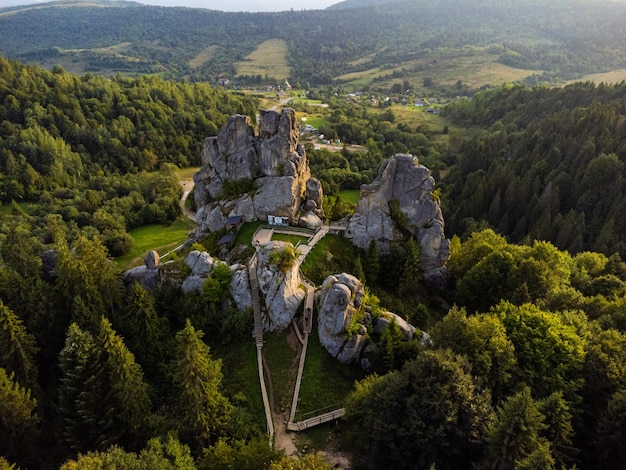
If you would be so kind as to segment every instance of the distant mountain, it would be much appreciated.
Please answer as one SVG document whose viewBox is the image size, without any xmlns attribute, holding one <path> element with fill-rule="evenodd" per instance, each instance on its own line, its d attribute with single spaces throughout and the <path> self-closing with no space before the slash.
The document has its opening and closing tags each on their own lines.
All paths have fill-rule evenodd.
<svg viewBox="0 0 626 470">
<path fill-rule="evenodd" d="M 223 77 L 244 84 L 272 79 L 273 63 L 262 63 L 246 76 L 238 78 L 238 63 L 250 63 L 248 55 L 263 43 L 266 57 L 269 39 L 289 68 L 289 82 L 317 84 L 337 83 L 375 86 L 385 80 L 413 80 L 439 72 L 448 82 L 467 81 L 473 62 L 483 61 L 485 67 L 505 67 L 526 70 L 529 76 L 536 70 L 534 80 L 556 82 L 588 74 L 626 67 L 626 7 L 624 3 L 595 0 L 528 0 L 524 1 L 470 0 L 418 0 L 390 2 L 383 0 L 347 0 L 324 11 L 295 11 L 275 13 L 229 13 L 200 9 L 153 7 L 130 2 L 90 0 L 48 3 L 28 8 L 0 9 L 0 54 L 49 67 L 57 63 L 73 72 L 118 73 L 158 73 L 165 77 L 216 82 Z M 445 61 L 447 70 L 436 70 Z M 474 86 L 480 86 L 482 78 L 477 78 Z M 131 16 L 127 10 L 135 6 Z M 460 60 L 465 68 L 457 67 Z"/>
<path fill-rule="evenodd" d="M 368 7 L 384 5 L 400 2 L 404 0 L 344 0 L 344 1 L 334 4 L 328 7 L 327 10 L 350 9 Z"/>
</svg>

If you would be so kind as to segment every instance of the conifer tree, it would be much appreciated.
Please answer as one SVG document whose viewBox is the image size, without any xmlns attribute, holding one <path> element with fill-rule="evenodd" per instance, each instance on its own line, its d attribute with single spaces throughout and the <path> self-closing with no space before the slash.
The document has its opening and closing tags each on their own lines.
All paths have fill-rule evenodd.
<svg viewBox="0 0 626 470">
<path fill-rule="evenodd" d="M 232 406 L 219 390 L 223 375 L 221 369 L 221 360 L 213 360 L 210 354 L 210 349 L 202 340 L 204 333 L 200 330 L 196 330 L 187 318 L 184 329 L 178 332 L 176 336 L 176 353 L 173 368 L 174 380 L 180 391 L 180 400 L 179 407 L 183 420 L 191 439 L 201 447 L 208 445 L 214 437 L 224 431 L 232 411 Z"/>
<path fill-rule="evenodd" d="M 13 373 L 8 374 L 4 368 L 0 368 L 0 454 L 12 459 L 27 458 L 29 453 L 33 451 L 32 442 L 34 426 L 38 420 L 35 410 L 37 406 L 36 400 L 31 397 L 31 392 L 16 381 Z"/>
<path fill-rule="evenodd" d="M 35 339 L 25 328 L 22 321 L 0 300 L 0 366 L 10 373 L 14 373 L 18 383 L 32 390 L 37 390 L 38 386 L 37 381 L 37 368 L 35 360 L 35 356 L 38 350 Z"/>
<path fill-rule="evenodd" d="M 368 247 L 363 265 L 363 270 L 364 270 L 366 279 L 369 285 L 373 285 L 377 283 L 380 269 L 380 257 L 377 245 L 376 240 L 372 239 Z"/>
</svg>

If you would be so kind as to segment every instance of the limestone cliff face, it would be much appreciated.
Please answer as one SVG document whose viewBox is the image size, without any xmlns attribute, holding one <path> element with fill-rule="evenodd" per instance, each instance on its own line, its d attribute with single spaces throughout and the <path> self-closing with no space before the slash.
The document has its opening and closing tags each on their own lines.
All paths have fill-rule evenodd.
<svg viewBox="0 0 626 470">
<path fill-rule="evenodd" d="M 352 238 L 354 244 L 362 248 L 367 248 L 372 240 L 376 240 L 378 248 L 382 253 L 388 252 L 392 242 L 403 240 L 412 235 L 416 237 L 421 249 L 421 262 L 425 280 L 442 287 L 446 285 L 447 273 L 444 265 L 449 256 L 449 243 L 444 234 L 444 222 L 439 203 L 433 195 L 435 184 L 429 169 L 420 164 L 416 156 L 404 154 L 397 154 L 383 162 L 376 179 L 372 184 L 362 186 L 355 213 L 349 221 L 346 236 Z"/>
<path fill-rule="evenodd" d="M 308 203 L 308 196 L 313 196 L 312 191 L 306 187 L 315 187 L 315 180 L 310 178 L 310 171 L 304 148 L 298 139 L 298 129 L 294 109 L 285 109 L 281 112 L 261 111 L 257 136 L 247 116 L 232 115 L 217 136 L 207 138 L 202 151 L 202 168 L 194 177 L 195 187 L 194 194 L 198 210 L 196 216 L 197 229 L 200 233 L 220 230 L 224 227 L 228 218 L 233 215 L 242 215 L 245 221 L 266 220 L 268 215 L 286 217 L 295 225 L 301 215 L 321 215 L 321 196 L 316 196 L 314 202 Z M 253 186 L 250 192 L 234 197 L 223 193 L 225 182 L 232 182 L 250 180 Z"/>
</svg>

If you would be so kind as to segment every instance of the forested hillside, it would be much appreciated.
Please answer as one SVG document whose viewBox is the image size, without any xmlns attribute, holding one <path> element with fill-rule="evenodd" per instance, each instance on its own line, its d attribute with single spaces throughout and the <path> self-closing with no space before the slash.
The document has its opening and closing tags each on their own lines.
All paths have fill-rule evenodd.
<svg viewBox="0 0 626 470">
<path fill-rule="evenodd" d="M 256 98 L 239 96 L 201 84 L 192 85 L 165 81 L 157 77 L 130 78 L 116 77 L 111 79 L 90 75 L 80 77 L 68 74 L 60 66 L 50 71 L 0 58 L 0 201 L 4 204 L 30 202 L 31 230 L 42 239 L 51 239 L 50 219 L 56 216 L 72 238 L 81 232 L 101 238 L 113 257 L 128 253 L 132 242 L 126 231 L 145 224 L 171 222 L 179 213 L 180 184 L 173 169 L 199 163 L 201 145 L 207 136 L 214 135 L 230 115 L 241 112 L 255 117 L 257 106 Z M 15 206 L 14 211 L 21 212 L 22 208 Z"/>
<path fill-rule="evenodd" d="M 92 2 L 94 6 L 45 4 L 37 8 L 0 10 L 0 52 L 11 57 L 29 61 L 66 62 L 87 71 L 138 73 L 161 73 L 168 77 L 215 81 L 220 77 L 235 78 L 235 62 L 243 60 L 258 45 L 269 39 L 281 39 L 287 43 L 292 83 L 319 85 L 328 84 L 344 74 L 372 70 L 380 77 L 393 74 L 429 76 L 428 66 L 414 61 L 430 57 L 434 61 L 458 54 L 491 54 L 502 64 L 528 70 L 542 71 L 533 80 L 558 81 L 590 73 L 625 67 L 623 24 L 626 20 L 626 5 L 620 2 L 571 0 L 510 2 L 445 0 L 435 2 L 414 0 L 381 5 L 353 2 L 325 11 L 294 11 L 278 13 L 227 13 L 197 9 L 151 7 L 130 3 Z M 239 77 L 239 83 L 248 84 L 272 78 L 269 70 L 259 77 Z"/>
<path fill-rule="evenodd" d="M 329 115 L 322 118 L 325 133 L 363 144 L 363 152 L 310 150 L 312 171 L 333 192 L 371 181 L 381 160 L 396 152 L 412 152 L 446 177 L 431 197 L 441 199 L 450 236 L 449 287 L 439 291 L 421 282 L 419 250 L 413 240 L 392 246 L 389 253 L 381 256 L 375 244 L 362 251 L 340 236 L 325 237 L 329 247 L 306 272 L 309 278 L 350 271 L 369 288 L 357 315 L 375 317 L 388 308 L 430 334 L 407 341 L 393 320 L 383 332 L 370 331 L 370 375 L 356 384 L 346 403 L 347 417 L 321 432 L 323 442 L 352 453 L 352 468 L 522 469 L 625 468 L 626 402 L 626 265 L 624 260 L 625 85 L 599 86 L 583 83 L 555 89 L 509 85 L 479 93 L 421 121 L 417 127 L 395 122 L 400 104 L 373 108 L 367 97 L 358 105 L 328 90 Z M 163 269 L 163 283 L 151 294 L 138 284 L 127 285 L 110 257 L 128 249 L 127 229 L 155 221 L 166 222 L 177 214 L 180 185 L 174 169 L 197 161 L 200 144 L 234 113 L 256 114 L 258 99 L 198 84 L 170 82 L 157 77 L 127 78 L 70 75 L 59 66 L 50 71 L 0 58 L 0 198 L 11 207 L 0 216 L 0 467 L 40 468 L 241 469 L 330 468 L 307 446 L 299 464 L 268 446 L 258 381 L 250 311 L 237 311 L 229 301 L 231 269 L 218 263 L 199 291 L 183 293 L 179 282 L 191 269 L 178 258 Z M 346 215 L 337 199 L 329 217 Z M 450 134 L 470 136 L 457 146 Z M 246 256 L 250 243 L 233 248 Z"/>
<path fill-rule="evenodd" d="M 466 100 L 447 107 L 447 115 L 460 125 L 477 127 L 484 129 L 461 144 L 457 162 L 446 179 L 445 202 L 448 226 L 453 234 L 475 229 L 477 221 L 484 221 L 516 242 L 538 239 L 551 241 L 560 248 L 575 253 L 586 250 L 600 251 L 608 255 L 617 252 L 626 257 L 626 172 L 625 168 L 626 142 L 626 85 L 598 86 L 588 83 L 580 83 L 561 88 L 531 88 L 520 86 L 505 86 L 476 95 L 473 100 Z"/>
</svg>

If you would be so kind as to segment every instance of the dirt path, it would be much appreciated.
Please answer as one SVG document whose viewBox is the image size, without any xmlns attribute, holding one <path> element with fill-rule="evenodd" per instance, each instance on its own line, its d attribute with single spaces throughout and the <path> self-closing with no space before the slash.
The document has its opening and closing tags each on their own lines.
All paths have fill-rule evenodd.
<svg viewBox="0 0 626 470">
<path fill-rule="evenodd" d="M 183 193 L 181 197 L 180 204 L 181 209 L 184 215 L 195 222 L 195 214 L 186 207 L 186 201 L 190 193 L 194 186 L 194 180 L 185 180 L 180 182 L 183 188 Z"/>
</svg>

